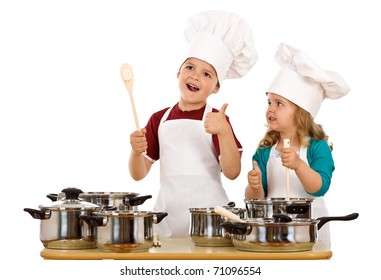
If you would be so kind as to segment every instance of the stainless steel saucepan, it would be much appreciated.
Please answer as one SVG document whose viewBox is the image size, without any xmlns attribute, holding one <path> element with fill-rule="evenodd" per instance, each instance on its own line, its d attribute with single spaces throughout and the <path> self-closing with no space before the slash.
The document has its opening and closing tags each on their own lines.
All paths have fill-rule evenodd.
<svg viewBox="0 0 381 280">
<path fill-rule="evenodd" d="M 346 216 L 341 216 L 323 217 L 315 219 L 293 219 L 286 215 L 282 214 L 276 214 L 271 218 L 260 218 L 246 219 L 244 223 L 233 222 L 229 221 L 224 222 L 220 225 L 227 230 L 231 234 L 232 242 L 236 249 L 246 251 L 269 252 L 283 252 L 304 251 L 311 250 L 318 239 L 318 230 L 326 223 L 334 220 L 347 221 L 356 219 L 360 215 L 356 212 Z"/>
<path fill-rule="evenodd" d="M 98 205 L 83 201 L 78 198 L 79 194 L 83 192 L 79 189 L 73 188 L 67 188 L 61 191 L 66 195 L 64 199 L 55 201 L 49 204 L 44 204 L 39 206 L 40 209 L 24 208 L 24 211 L 28 212 L 33 218 L 41 220 L 40 225 L 40 239 L 44 246 L 45 247 L 51 249 L 83 249 L 96 248 L 96 229 L 83 222 L 79 217 L 81 215 L 91 215 L 100 209 Z"/>
<path fill-rule="evenodd" d="M 227 219 L 221 216 L 220 214 L 216 212 L 214 207 L 212 208 L 189 208 L 190 216 L 190 225 L 189 236 L 193 244 L 199 246 L 209 246 L 213 247 L 218 246 L 233 246 L 231 238 L 229 233 L 222 226 L 221 228 L 221 223 Z M 234 205 L 231 203 L 227 206 L 222 207 L 238 216 L 236 217 L 244 218 L 246 210 L 243 208 L 235 208 Z"/>
<path fill-rule="evenodd" d="M 97 227 L 97 246 L 100 251 L 120 253 L 143 252 L 148 251 L 153 245 L 154 234 L 153 233 L 153 224 L 159 223 L 163 218 L 167 216 L 167 213 L 163 212 L 158 213 L 147 211 L 118 210 L 120 211 L 103 211 L 97 212 L 92 215 L 81 215 L 80 218 L 90 225 Z"/>
</svg>

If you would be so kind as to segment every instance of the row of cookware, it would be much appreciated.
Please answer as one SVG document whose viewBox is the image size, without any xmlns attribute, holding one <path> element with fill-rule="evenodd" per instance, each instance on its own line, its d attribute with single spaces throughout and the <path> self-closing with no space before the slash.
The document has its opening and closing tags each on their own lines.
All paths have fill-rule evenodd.
<svg viewBox="0 0 381 280">
<path fill-rule="evenodd" d="M 137 207 L 153 196 L 140 196 L 136 193 L 116 192 L 83 192 L 79 189 L 73 188 L 66 188 L 59 194 L 49 194 L 48 196 L 53 202 L 49 204 L 40 205 L 38 209 L 24 208 L 33 218 L 41 220 L 40 227 L 40 239 L 46 249 L 87 249 L 96 248 L 104 252 L 142 252 L 147 251 L 153 246 L 154 238 L 153 225 L 158 223 L 168 215 L 164 212 L 138 211 Z M 238 221 L 234 221 L 212 208 L 189 208 L 190 217 L 189 236 L 195 246 L 234 246 L 237 250 L 269 252 L 286 252 L 310 250 L 317 241 L 318 229 L 327 222 L 333 220 L 352 220 L 357 218 L 358 213 L 337 217 L 323 217 L 316 219 L 312 219 L 312 199 L 294 198 L 287 200 L 283 198 L 275 198 L 262 200 L 245 200 L 246 208 L 237 208 L 233 202 L 222 207 L 237 216 Z"/>
<path fill-rule="evenodd" d="M 82 190 L 75 188 L 66 188 L 59 194 L 49 194 L 48 197 L 53 201 L 52 203 L 40 205 L 38 209 L 24 208 L 33 218 L 41 220 L 40 227 L 40 239 L 46 249 L 87 249 L 98 248 L 103 251 L 116 252 L 135 252 L 146 251 L 152 246 L 153 240 L 153 224 L 158 223 L 168 214 L 164 213 L 156 213 L 149 211 L 138 211 L 137 207 L 142 204 L 148 199 L 152 197 L 151 195 L 144 196 L 140 196 L 136 193 L 116 192 L 82 192 Z"/>
</svg>

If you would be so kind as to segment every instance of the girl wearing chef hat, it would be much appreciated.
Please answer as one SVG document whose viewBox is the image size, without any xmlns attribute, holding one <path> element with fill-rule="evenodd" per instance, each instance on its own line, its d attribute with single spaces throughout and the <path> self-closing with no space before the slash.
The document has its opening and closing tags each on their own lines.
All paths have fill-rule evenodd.
<svg viewBox="0 0 381 280">
<path fill-rule="evenodd" d="M 313 218 L 327 216 L 328 214 L 323 197 L 330 187 L 332 174 L 335 168 L 330 147 L 327 142 L 327 136 L 321 126 L 315 123 L 314 119 L 318 112 L 322 103 L 325 98 L 336 99 L 346 95 L 350 89 L 341 76 L 334 72 L 324 71 L 317 65 L 303 52 L 282 42 L 275 56 L 281 68 L 267 92 L 268 100 L 268 108 L 266 115 L 268 129 L 264 137 L 261 141 L 253 157 L 253 170 L 248 172 L 248 185 L 245 191 L 246 199 L 256 198 L 261 199 L 265 197 L 272 198 L 286 197 L 286 168 L 290 169 L 289 178 L 290 186 L 289 197 L 296 198 L 313 198 Z M 329 227 L 326 225 L 319 230 L 319 239 L 323 241 L 326 246 L 330 247 Z M 290 148 L 284 148 L 284 139 L 290 139 Z"/>
<path fill-rule="evenodd" d="M 136 180 L 142 180 L 148 173 L 153 163 L 160 159 L 160 188 L 154 210 L 168 213 L 167 217 L 154 227 L 161 236 L 182 237 L 189 236 L 190 213 L 189 208 L 211 207 L 217 205 L 226 205 L 229 201 L 221 181 L 221 171 L 228 179 L 235 179 L 241 172 L 241 153 L 242 147 L 235 135 L 225 112 L 227 104 L 223 105 L 219 111 L 211 107 L 206 101 L 209 96 L 218 92 L 224 79 L 240 78 L 246 74 L 257 61 L 257 55 L 254 46 L 250 27 L 242 18 L 233 13 L 218 11 L 210 11 L 193 16 L 188 22 L 188 26 L 185 32 L 185 36 L 189 46 L 189 51 L 177 74 L 180 92 L 180 99 L 178 103 L 157 112 L 151 116 L 146 127 L 139 131 L 132 132 L 130 138 L 132 149 L 129 166 L 131 176 Z"/>
</svg>

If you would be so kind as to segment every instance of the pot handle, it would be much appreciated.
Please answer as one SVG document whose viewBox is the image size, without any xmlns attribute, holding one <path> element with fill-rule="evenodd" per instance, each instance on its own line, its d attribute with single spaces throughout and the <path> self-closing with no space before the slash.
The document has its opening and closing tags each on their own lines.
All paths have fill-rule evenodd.
<svg viewBox="0 0 381 280">
<path fill-rule="evenodd" d="M 59 200 L 59 194 L 49 193 L 51 194 L 47 194 L 46 197 L 50 199 L 50 200 L 54 202 Z"/>
<path fill-rule="evenodd" d="M 225 229 L 225 230 L 231 234 L 235 234 L 246 235 L 250 234 L 252 230 L 252 226 L 249 224 L 243 223 L 239 223 L 235 222 L 233 223 L 229 221 L 225 222 L 219 223 L 221 224 L 219 225 Z"/>
<path fill-rule="evenodd" d="M 227 206 L 223 206 L 225 207 L 229 207 L 234 208 L 236 206 L 235 202 L 232 201 L 228 203 Z"/>
<path fill-rule="evenodd" d="M 51 211 L 49 210 L 42 210 L 44 209 L 39 210 L 28 208 L 27 208 L 22 209 L 26 212 L 27 212 L 35 219 L 45 220 L 50 218 L 51 216 Z"/>
<path fill-rule="evenodd" d="M 286 212 L 289 214 L 304 214 L 308 212 L 310 208 L 310 206 L 308 205 L 302 205 L 298 203 L 289 203 L 291 204 L 287 204 L 285 208 L 286 208 Z"/>
<path fill-rule="evenodd" d="M 157 213 L 153 213 L 153 223 L 156 224 L 160 223 L 168 214 L 169 213 L 163 212 L 155 212 Z"/>
<path fill-rule="evenodd" d="M 137 206 L 142 204 L 148 199 L 152 198 L 152 195 L 147 195 L 145 196 L 135 197 L 125 198 L 123 201 L 124 204 L 128 206 Z"/>
<path fill-rule="evenodd" d="M 91 226 L 95 227 L 100 226 L 105 226 L 107 223 L 107 217 L 106 220 L 102 217 L 98 216 L 84 215 L 80 215 L 79 218 L 83 220 L 88 224 Z"/>
<path fill-rule="evenodd" d="M 353 213 L 345 216 L 341 216 L 323 217 L 317 218 L 318 222 L 318 230 L 326 223 L 330 221 L 336 220 L 343 221 L 347 221 L 356 219 L 359 215 L 358 213 Z"/>
</svg>

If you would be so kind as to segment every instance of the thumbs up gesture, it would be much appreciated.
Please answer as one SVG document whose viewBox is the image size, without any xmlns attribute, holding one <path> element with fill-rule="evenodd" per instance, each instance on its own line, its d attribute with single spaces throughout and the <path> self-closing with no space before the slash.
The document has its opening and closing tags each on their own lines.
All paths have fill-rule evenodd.
<svg viewBox="0 0 381 280">
<path fill-rule="evenodd" d="M 253 161 L 253 170 L 249 171 L 248 174 L 248 181 L 249 185 L 252 189 L 257 191 L 257 190 L 261 189 L 262 185 L 262 174 L 257 162 L 255 161 Z"/>
<path fill-rule="evenodd" d="M 220 135 L 224 133 L 225 131 L 230 130 L 230 126 L 226 119 L 225 112 L 228 105 L 228 104 L 224 103 L 219 111 L 220 112 L 211 112 L 207 113 L 204 124 L 205 130 L 207 133 Z"/>
</svg>

